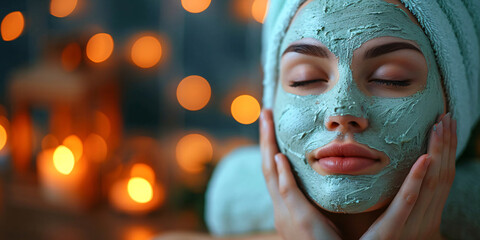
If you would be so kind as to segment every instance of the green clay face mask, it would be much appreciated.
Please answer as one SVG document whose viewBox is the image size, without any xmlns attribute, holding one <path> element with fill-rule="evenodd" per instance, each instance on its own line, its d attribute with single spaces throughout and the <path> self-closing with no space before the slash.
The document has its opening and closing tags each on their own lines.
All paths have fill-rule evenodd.
<svg viewBox="0 0 480 240">
<path fill-rule="evenodd" d="M 410 20 L 406 13 L 392 4 L 379 0 L 350 0 L 346 1 L 330 0 L 314 0 L 302 9 L 291 24 L 281 46 L 281 54 L 291 43 L 304 38 L 313 38 L 323 43 L 338 59 L 339 78 L 333 89 L 318 95 L 300 96 L 285 92 L 281 84 L 277 84 L 275 101 L 273 110 L 277 141 L 281 151 L 289 158 L 300 185 L 306 194 L 321 207 L 332 212 L 358 213 L 367 210 L 377 203 L 394 197 L 413 164 L 420 155 L 426 152 L 429 131 L 436 119 L 443 111 L 443 102 L 441 80 L 430 44 L 422 29 Z M 420 91 L 407 97 L 395 98 L 368 96 L 359 89 L 352 76 L 351 64 L 354 50 L 369 40 L 386 36 L 396 37 L 416 42 L 425 56 L 428 69 L 427 85 Z M 325 123 L 329 116 L 351 115 L 368 119 L 368 127 L 362 132 L 353 134 L 354 141 L 385 153 L 390 159 L 389 164 L 379 172 L 373 175 L 329 175 L 323 176 L 314 171 L 306 159 L 306 154 L 333 141 L 342 137 L 340 132 L 326 130 Z"/>
</svg>

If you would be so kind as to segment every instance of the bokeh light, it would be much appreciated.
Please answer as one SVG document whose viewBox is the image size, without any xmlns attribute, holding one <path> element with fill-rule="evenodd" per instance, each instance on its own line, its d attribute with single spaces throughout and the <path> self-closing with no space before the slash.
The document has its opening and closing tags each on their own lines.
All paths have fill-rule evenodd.
<svg viewBox="0 0 480 240">
<path fill-rule="evenodd" d="M 77 5 L 77 0 L 51 0 L 50 5 L 50 12 L 53 16 L 61 18 L 65 17 L 69 15 L 73 12 Z"/>
<path fill-rule="evenodd" d="M 181 3 L 184 9 L 189 12 L 194 13 L 198 13 L 202 12 L 208 8 L 211 2 L 211 0 L 181 0 Z"/>
<path fill-rule="evenodd" d="M 95 132 L 105 139 L 108 139 L 111 133 L 111 125 L 110 120 L 103 112 L 99 111 L 95 111 L 94 121 L 95 125 Z"/>
<path fill-rule="evenodd" d="M 127 187 L 129 196 L 136 202 L 141 203 L 146 203 L 152 200 L 153 195 L 153 191 L 152 186 L 146 179 L 139 177 L 134 177 L 129 179 Z"/>
<path fill-rule="evenodd" d="M 75 158 L 75 160 L 77 160 L 81 158 L 83 153 L 83 144 L 81 140 L 78 136 L 74 135 L 71 135 L 64 139 L 63 144 L 65 146 L 70 150 L 71 150 Z"/>
<path fill-rule="evenodd" d="M 137 226 L 129 226 L 129 227 L 125 229 L 124 237 L 121 239 L 126 240 L 150 240 L 154 239 L 155 235 L 154 231 L 148 227 L 143 225 L 139 225 Z"/>
<path fill-rule="evenodd" d="M 192 173 L 198 173 L 203 171 L 205 167 L 205 164 L 211 161 L 213 154 L 213 150 L 211 142 L 204 136 L 199 134 L 190 134 L 185 136 L 177 143 L 176 150 L 176 155 L 177 161 L 180 167 L 187 172 Z"/>
<path fill-rule="evenodd" d="M 251 20 L 252 18 L 251 12 L 253 1 L 254 0 L 233 0 L 231 4 L 232 4 L 231 7 L 234 15 L 237 19 L 243 21 L 241 22 L 246 22 Z"/>
<path fill-rule="evenodd" d="M 24 18 L 23 14 L 19 11 L 15 11 L 6 15 L 3 20 L 2 20 L 0 29 L 2 37 L 4 41 L 10 41 L 14 40 L 20 36 L 23 31 L 25 22 L 24 23 Z"/>
<path fill-rule="evenodd" d="M 52 134 L 48 134 L 43 138 L 41 143 L 42 149 L 43 150 L 49 149 L 52 148 L 56 148 L 59 144 L 58 139 Z"/>
<path fill-rule="evenodd" d="M 252 16 L 257 22 L 262 23 L 264 22 L 265 17 L 267 13 L 268 5 L 268 0 L 254 0 L 253 4 L 252 5 Z"/>
<path fill-rule="evenodd" d="M 152 168 L 148 165 L 144 163 L 137 163 L 133 165 L 130 171 L 130 176 L 133 177 L 140 177 L 145 179 L 151 183 L 152 184 L 156 183 L 155 182 L 155 174 Z"/>
<path fill-rule="evenodd" d="M 75 161 L 73 153 L 66 146 L 60 145 L 55 150 L 53 156 L 53 161 L 55 169 L 59 172 L 64 175 L 69 175 L 72 171 L 74 167 L 75 163 Z"/>
<path fill-rule="evenodd" d="M 1 151 L 6 144 L 7 140 L 7 133 L 5 129 L 1 124 L 0 127 L 0 149 Z"/>
<path fill-rule="evenodd" d="M 108 59 L 112 53 L 114 48 L 114 43 L 113 39 L 109 34 L 105 33 L 98 33 L 91 37 L 87 43 L 86 50 L 86 54 L 88 58 L 92 61 L 96 63 L 99 63 L 104 61 Z"/>
<path fill-rule="evenodd" d="M 99 163 L 103 162 L 106 158 L 108 153 L 108 147 L 106 142 L 102 137 L 97 134 L 91 134 L 87 135 L 87 138 L 84 143 L 84 147 L 85 155 L 90 159 L 94 161 L 95 162 Z"/>
<path fill-rule="evenodd" d="M 82 59 L 82 55 L 81 48 L 79 44 L 75 42 L 68 44 L 63 50 L 61 56 L 61 61 L 63 68 L 67 71 L 72 71 L 76 69 L 79 65 L 80 64 Z"/>
<path fill-rule="evenodd" d="M 196 111 L 201 109 L 209 102 L 211 95 L 211 90 L 210 85 L 207 80 L 200 76 L 193 75 L 183 79 L 178 86 L 176 91 L 177 99 L 181 106 L 188 110 L 192 111 Z"/>
<path fill-rule="evenodd" d="M 261 109 L 259 102 L 253 97 L 249 95 L 241 95 L 234 99 L 231 105 L 231 113 L 235 120 L 243 124 L 250 124 L 256 121 L 260 115 Z"/>
<path fill-rule="evenodd" d="M 162 55 L 162 48 L 160 43 L 158 39 L 152 36 L 144 36 L 137 39 L 134 43 L 131 50 L 131 58 L 134 64 L 135 64 L 141 68 L 150 68 L 156 65 L 159 61 Z"/>
</svg>

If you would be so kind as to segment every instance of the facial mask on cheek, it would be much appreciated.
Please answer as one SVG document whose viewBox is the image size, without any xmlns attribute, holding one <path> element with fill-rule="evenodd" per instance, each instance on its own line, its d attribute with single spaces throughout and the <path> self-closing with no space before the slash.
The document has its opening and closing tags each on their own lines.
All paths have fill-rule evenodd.
<svg viewBox="0 0 480 240">
<path fill-rule="evenodd" d="M 338 59 L 339 80 L 332 90 L 319 95 L 299 96 L 285 92 L 280 84 L 277 84 L 276 98 L 273 110 L 277 140 L 280 150 L 289 158 L 301 186 L 308 196 L 324 209 L 334 212 L 359 213 L 373 206 L 378 202 L 391 198 L 395 195 L 412 165 L 421 154 L 425 153 L 428 133 L 437 116 L 443 112 L 443 104 L 441 83 L 433 53 L 428 40 L 420 27 L 413 23 L 403 11 L 392 4 L 381 1 L 362 1 L 314 0 L 301 11 L 291 25 L 283 41 L 280 53 L 284 51 L 290 43 L 303 38 L 314 38 L 323 43 Z M 369 40 L 384 36 L 390 36 L 416 41 L 426 58 L 428 69 L 427 84 L 423 90 L 411 96 L 400 98 L 368 97 L 360 91 L 353 79 L 350 67 L 352 61 L 353 51 Z M 340 136 L 338 132 L 328 131 L 325 127 L 325 122 L 330 116 L 349 115 L 366 118 L 370 124 L 364 132 L 354 134 L 354 141 L 383 152 L 391 159 L 389 165 L 375 175 L 332 175 L 322 176 L 313 170 L 306 160 L 306 154 L 333 141 Z"/>
</svg>

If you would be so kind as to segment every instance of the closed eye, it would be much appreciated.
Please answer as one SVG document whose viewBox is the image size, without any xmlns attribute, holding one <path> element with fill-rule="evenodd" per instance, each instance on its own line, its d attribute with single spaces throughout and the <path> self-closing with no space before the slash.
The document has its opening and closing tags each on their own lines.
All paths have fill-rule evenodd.
<svg viewBox="0 0 480 240">
<path fill-rule="evenodd" d="M 326 82 L 327 84 L 328 80 L 324 79 L 313 79 L 311 80 L 301 81 L 297 81 L 291 82 L 289 86 L 292 87 L 302 87 L 313 83 L 322 82 Z"/>
<path fill-rule="evenodd" d="M 400 80 L 395 80 L 377 79 L 372 79 L 368 81 L 375 84 L 384 85 L 390 87 L 406 87 L 411 85 L 411 81 L 410 79 Z"/>
</svg>

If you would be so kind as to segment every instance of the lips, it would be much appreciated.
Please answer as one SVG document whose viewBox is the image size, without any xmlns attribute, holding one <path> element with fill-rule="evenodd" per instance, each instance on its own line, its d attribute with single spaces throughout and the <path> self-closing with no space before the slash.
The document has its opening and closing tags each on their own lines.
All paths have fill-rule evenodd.
<svg viewBox="0 0 480 240">
<path fill-rule="evenodd" d="M 343 144 L 333 143 L 314 151 L 314 159 L 312 163 L 313 169 L 322 175 L 337 174 L 347 174 L 351 175 L 370 174 L 381 166 L 382 162 L 380 156 L 371 150 L 358 144 L 351 143 Z"/>
</svg>

